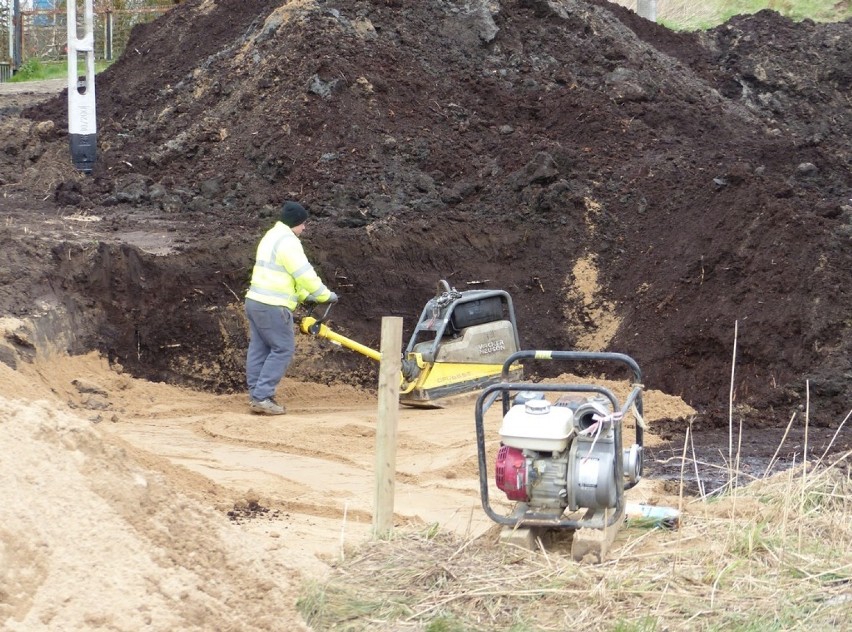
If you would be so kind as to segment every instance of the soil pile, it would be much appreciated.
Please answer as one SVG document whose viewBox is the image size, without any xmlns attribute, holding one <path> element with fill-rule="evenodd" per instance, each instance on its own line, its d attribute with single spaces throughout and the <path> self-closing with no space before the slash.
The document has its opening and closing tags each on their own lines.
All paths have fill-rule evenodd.
<svg viewBox="0 0 852 632">
<path fill-rule="evenodd" d="M 42 316 L 39 331 L 9 337 L 0 349 L 13 362 L 44 337 L 70 329 L 69 350 L 100 349 L 138 374 L 225 390 L 241 388 L 245 332 L 239 307 L 257 241 L 286 197 L 304 201 L 314 214 L 305 247 L 329 286 L 343 296 L 332 321 L 345 334 L 376 347 L 383 315 L 401 315 L 410 328 L 440 278 L 460 289 L 495 286 L 512 294 L 525 348 L 614 350 L 637 359 L 650 387 L 681 396 L 712 423 L 726 423 L 732 352 L 736 343 L 736 403 L 752 423 L 783 423 L 808 400 L 820 424 L 838 424 L 852 400 L 852 329 L 849 321 L 852 220 L 850 177 L 852 22 L 795 24 L 770 11 L 736 19 L 708 32 L 676 34 L 611 4 L 565 0 L 425 1 L 194 0 L 134 31 L 124 56 L 98 78 L 99 159 L 91 177 L 75 175 L 68 165 L 65 102 L 62 96 L 24 111 L 25 119 L 5 119 L 2 249 L 10 255 L 2 268 L 1 308 L 18 316 Z M 375 367 L 351 353 L 299 359 L 292 375 L 314 380 L 372 383 Z M 541 375 L 562 371 L 544 365 Z"/>
</svg>

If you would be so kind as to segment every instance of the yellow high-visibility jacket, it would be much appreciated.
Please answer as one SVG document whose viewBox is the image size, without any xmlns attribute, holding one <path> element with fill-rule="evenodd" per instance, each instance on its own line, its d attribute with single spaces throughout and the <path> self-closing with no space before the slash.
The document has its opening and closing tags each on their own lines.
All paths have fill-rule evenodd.
<svg viewBox="0 0 852 632">
<path fill-rule="evenodd" d="M 324 284 L 307 259 L 299 239 L 288 226 L 279 221 L 266 233 L 259 243 L 247 298 L 266 304 L 283 306 L 293 311 L 299 303 L 309 300 L 319 303 L 327 302 L 332 293 Z"/>
</svg>

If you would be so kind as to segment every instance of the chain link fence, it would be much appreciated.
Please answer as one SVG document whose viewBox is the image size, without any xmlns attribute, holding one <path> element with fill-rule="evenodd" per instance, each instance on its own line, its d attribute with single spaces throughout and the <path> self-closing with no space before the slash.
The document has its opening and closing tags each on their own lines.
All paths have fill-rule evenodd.
<svg viewBox="0 0 852 632">
<path fill-rule="evenodd" d="M 11 53 L 12 47 L 12 32 L 10 28 L 11 22 L 11 9 L 9 5 L 0 5 L 0 82 L 8 81 L 11 77 L 12 73 L 12 57 Z"/>
<path fill-rule="evenodd" d="M 37 60 L 41 62 L 60 62 L 66 60 L 67 37 L 67 15 L 64 1 L 54 3 L 54 9 L 21 9 L 15 17 L 13 10 L 13 5 L 10 1 L 0 7 L 0 80 L 7 81 L 23 65 L 29 60 Z M 94 15 L 94 51 L 96 60 L 111 61 L 120 56 L 125 49 L 132 28 L 138 24 L 152 21 L 173 7 L 175 2 L 154 6 L 139 6 L 121 9 L 115 6 L 125 6 L 130 3 L 95 2 Z M 83 11 L 78 2 L 77 16 L 78 36 L 82 37 Z"/>
</svg>

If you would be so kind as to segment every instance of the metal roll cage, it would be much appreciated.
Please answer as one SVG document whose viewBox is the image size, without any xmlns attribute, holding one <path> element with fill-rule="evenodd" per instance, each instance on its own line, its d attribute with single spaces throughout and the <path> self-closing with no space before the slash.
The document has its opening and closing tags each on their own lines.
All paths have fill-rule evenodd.
<svg viewBox="0 0 852 632">
<path fill-rule="evenodd" d="M 535 527 L 569 529 L 592 528 L 601 529 L 613 525 L 625 515 L 624 491 L 633 487 L 635 482 L 625 485 L 621 418 L 613 422 L 615 451 L 616 506 L 611 509 L 594 511 L 580 519 L 555 518 L 551 515 L 529 512 L 524 509 L 525 503 L 519 503 L 519 509 L 511 516 L 499 515 L 490 505 L 488 489 L 488 474 L 485 450 L 484 414 L 499 397 L 502 401 L 503 415 L 507 413 L 511 406 L 510 391 L 555 392 L 591 392 L 603 395 L 611 402 L 614 411 L 620 411 L 622 419 L 634 404 L 639 417 L 643 415 L 641 370 L 635 360 L 621 353 L 526 350 L 517 352 L 508 358 L 503 365 L 501 382 L 487 386 L 477 398 L 475 417 L 481 499 L 483 508 L 488 516 L 499 524 L 515 527 Z M 608 388 L 594 385 L 566 384 L 541 384 L 518 382 L 506 382 L 512 364 L 524 359 L 578 361 L 604 361 L 625 364 L 633 373 L 633 388 L 623 405 L 619 405 L 617 398 Z M 638 472 L 642 472 L 641 451 L 644 442 L 640 419 L 636 422 L 636 443 L 640 449 Z"/>
</svg>

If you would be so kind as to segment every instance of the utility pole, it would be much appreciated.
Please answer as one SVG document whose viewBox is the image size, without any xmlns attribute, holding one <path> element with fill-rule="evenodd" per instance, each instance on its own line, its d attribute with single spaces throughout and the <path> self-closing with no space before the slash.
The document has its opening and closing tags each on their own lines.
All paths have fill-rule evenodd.
<svg viewBox="0 0 852 632">
<path fill-rule="evenodd" d="M 5 5 L 7 9 L 6 23 L 8 31 L 8 50 L 9 68 L 10 78 L 14 67 L 13 62 L 14 36 L 14 10 L 11 3 L 6 3 Z"/>
<path fill-rule="evenodd" d="M 94 23 L 93 0 L 84 0 L 84 34 L 82 39 L 77 37 L 77 0 L 67 0 L 67 15 L 68 119 L 70 146 L 72 161 L 76 168 L 87 173 L 92 172 L 96 157 L 97 130 L 96 119 L 94 47 Z M 85 54 L 85 76 L 77 76 L 78 52 Z"/>
<path fill-rule="evenodd" d="M 12 64 L 12 72 L 15 73 L 20 66 L 22 61 L 21 57 L 22 53 L 22 19 L 20 7 L 20 0 L 13 0 L 11 14 L 9 18 L 9 44 L 10 60 Z"/>
<path fill-rule="evenodd" d="M 642 17 L 656 23 L 656 0 L 637 0 L 637 14 Z"/>
</svg>

